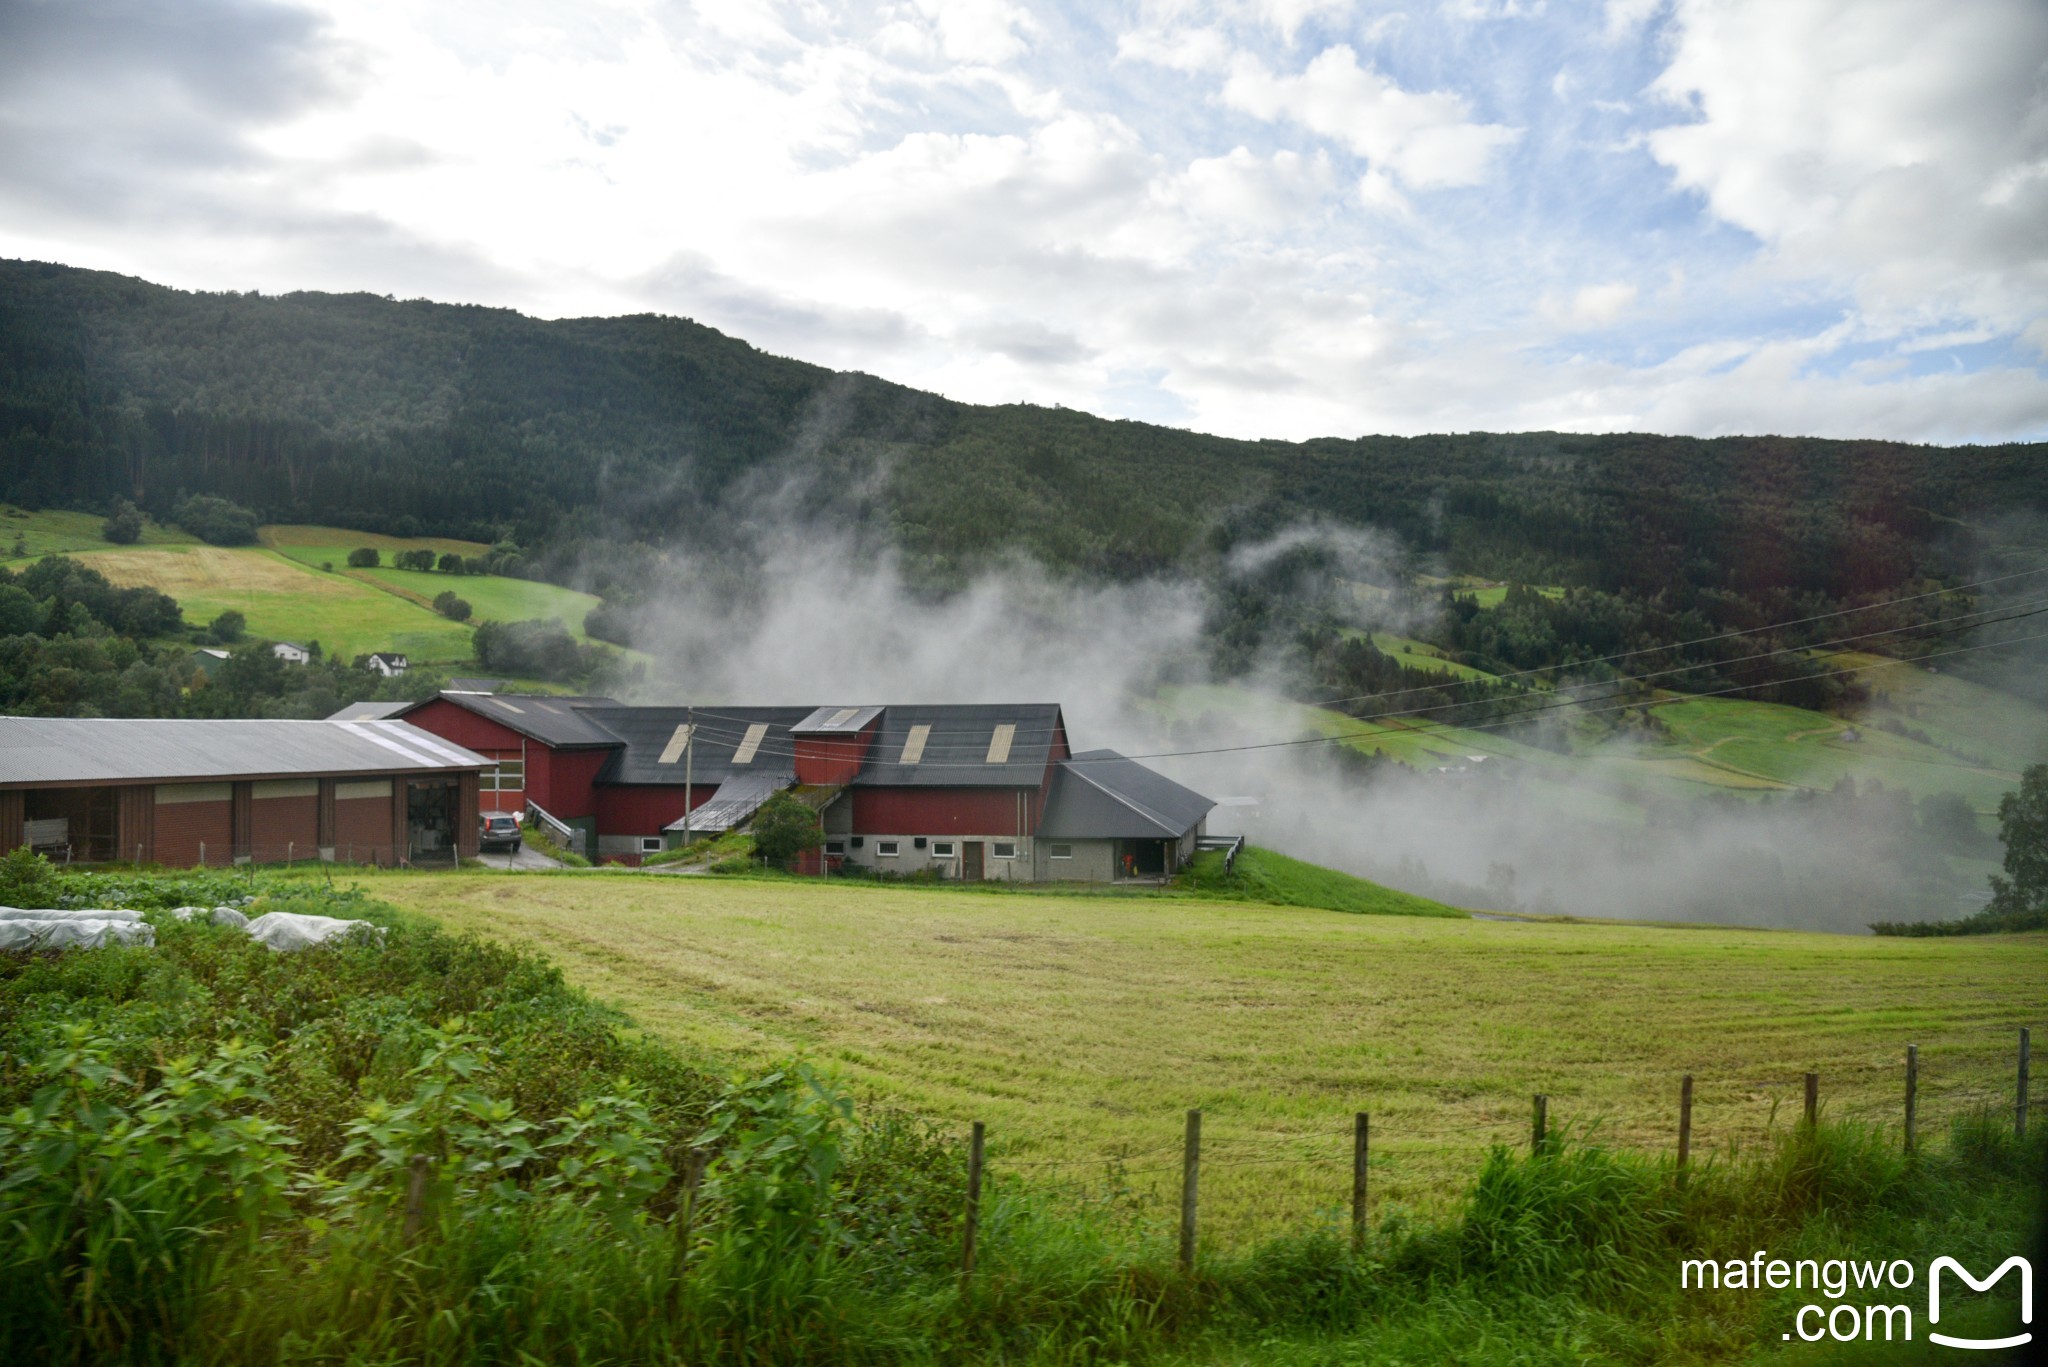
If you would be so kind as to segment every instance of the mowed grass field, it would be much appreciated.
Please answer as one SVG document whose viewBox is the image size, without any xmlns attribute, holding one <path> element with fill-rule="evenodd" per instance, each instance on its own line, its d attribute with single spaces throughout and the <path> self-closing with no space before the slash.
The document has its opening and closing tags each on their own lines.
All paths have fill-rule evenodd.
<svg viewBox="0 0 2048 1367">
<path fill-rule="evenodd" d="M 554 585 L 498 576 L 461 576 L 381 568 L 351 570 L 345 561 L 351 548 L 374 546 L 388 562 L 397 552 L 422 548 L 476 559 L 490 549 L 478 543 L 442 538 L 402 538 L 341 528 L 306 525 L 264 525 L 256 547 L 213 547 L 150 520 L 136 545 L 113 547 L 100 536 L 102 517 L 77 512 L 24 510 L 0 504 L 0 554 L 14 567 L 48 554 L 73 555 L 119 584 L 154 587 L 179 600 L 188 623 L 203 625 L 226 610 L 243 612 L 252 638 L 319 641 L 328 653 L 346 658 L 373 651 L 403 651 L 416 664 L 461 664 L 471 658 L 471 627 L 478 622 L 557 618 L 582 642 L 584 618 L 598 598 Z M 432 610 L 432 599 L 450 589 L 473 605 L 471 625 L 458 624 Z M 18 535 L 26 555 L 10 555 Z"/>
<path fill-rule="evenodd" d="M 1184 1110 L 1204 1109 L 1204 1230 L 1230 1245 L 1329 1215 L 1347 1199 L 1352 1113 L 1372 1113 L 1374 1208 L 1435 1208 L 1470 1181 L 1488 1144 L 1526 1142 L 1532 1093 L 1548 1093 L 1552 1122 L 1653 1151 L 1672 1146 L 1680 1075 L 1697 1076 L 1696 1145 L 1711 1156 L 1795 1117 L 1803 1072 L 1817 1069 L 1830 1113 L 1897 1122 L 1905 1045 L 1920 1046 L 1923 1133 L 1965 1108 L 2010 1106 L 2016 1028 L 2048 1022 L 2048 937 L 1868 939 L 1786 933 L 1364 915 L 1170 898 L 1022 895 L 632 874 L 369 875 L 370 893 L 465 929 L 542 948 L 579 984 L 629 1011 L 648 1032 L 687 1047 L 750 1062 L 799 1054 L 834 1070 L 860 1093 L 956 1124 L 988 1121 L 994 1174 L 1068 1183 L 1076 1200 L 1126 1195 L 1144 1218 L 1171 1219 Z"/>
</svg>

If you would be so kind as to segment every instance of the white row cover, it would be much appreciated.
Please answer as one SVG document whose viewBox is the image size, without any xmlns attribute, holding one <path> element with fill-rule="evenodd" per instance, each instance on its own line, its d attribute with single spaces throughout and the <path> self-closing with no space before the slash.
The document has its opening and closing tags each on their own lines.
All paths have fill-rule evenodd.
<svg viewBox="0 0 2048 1367">
<path fill-rule="evenodd" d="M 0 908 L 0 950 L 25 951 L 78 948 L 99 948 L 110 944 L 155 946 L 155 928 L 142 919 L 142 913 L 128 909 L 86 910 Z M 216 924 L 245 930 L 251 938 L 275 951 L 299 950 L 343 937 L 361 928 L 381 942 L 383 932 L 369 922 L 276 911 L 251 919 L 234 906 L 208 907 L 184 906 L 164 913 L 183 922 L 202 917 Z"/>
</svg>

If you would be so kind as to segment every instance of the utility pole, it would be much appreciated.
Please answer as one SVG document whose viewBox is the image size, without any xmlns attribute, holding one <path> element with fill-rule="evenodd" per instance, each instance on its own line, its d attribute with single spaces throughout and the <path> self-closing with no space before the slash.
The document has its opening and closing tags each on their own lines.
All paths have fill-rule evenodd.
<svg viewBox="0 0 2048 1367">
<path fill-rule="evenodd" d="M 685 788 L 684 841 L 685 847 L 693 843 L 692 818 L 693 757 L 695 733 L 694 728 L 694 705 L 690 705 L 686 715 L 685 762 L 686 779 Z"/>
</svg>

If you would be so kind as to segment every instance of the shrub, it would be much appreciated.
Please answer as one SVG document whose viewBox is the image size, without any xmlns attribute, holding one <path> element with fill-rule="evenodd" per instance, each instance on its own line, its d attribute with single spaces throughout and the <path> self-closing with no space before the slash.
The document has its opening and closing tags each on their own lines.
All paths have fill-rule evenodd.
<svg viewBox="0 0 2048 1367">
<path fill-rule="evenodd" d="M 135 505 L 124 499 L 116 502 L 111 513 L 102 526 L 102 538 L 113 544 L 132 544 L 139 540 L 142 529 L 142 517 Z"/>
<path fill-rule="evenodd" d="M 750 823 L 756 852 L 763 862 L 774 868 L 785 868 L 801 852 L 819 847 L 825 841 L 817 814 L 785 792 L 777 794 L 761 806 Z"/>
<path fill-rule="evenodd" d="M 452 591 L 442 591 L 433 601 L 434 610 L 456 622 L 467 621 L 472 615 L 472 605 L 466 600 L 458 596 Z"/>
<path fill-rule="evenodd" d="M 223 645 L 234 644 L 242 639 L 246 631 L 246 619 L 244 614 L 236 610 L 225 610 L 209 623 L 208 634 L 214 642 Z"/>
<path fill-rule="evenodd" d="M 467 563 L 463 557 L 457 553 L 449 552 L 441 555 L 438 560 L 438 569 L 444 573 L 460 575 L 465 573 Z"/>
<path fill-rule="evenodd" d="M 347 557 L 347 563 L 350 567 L 359 568 L 378 567 L 381 563 L 381 554 L 378 549 L 371 547 L 359 547 L 351 551 Z"/>
<path fill-rule="evenodd" d="M 533 620 L 509 623 L 486 622 L 476 630 L 473 643 L 478 662 L 483 668 L 507 675 L 561 681 L 577 678 L 587 672 L 592 661 L 559 620 Z"/>
<path fill-rule="evenodd" d="M 181 500 L 174 508 L 173 521 L 209 544 L 228 546 L 255 544 L 257 540 L 258 519 L 255 513 L 226 499 L 207 495 L 193 495 Z"/>
</svg>

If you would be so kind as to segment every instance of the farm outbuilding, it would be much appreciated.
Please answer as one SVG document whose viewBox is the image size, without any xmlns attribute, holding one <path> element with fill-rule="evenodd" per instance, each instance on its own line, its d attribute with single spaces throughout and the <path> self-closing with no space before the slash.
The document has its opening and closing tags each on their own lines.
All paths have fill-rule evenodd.
<svg viewBox="0 0 2048 1367">
<path fill-rule="evenodd" d="M 0 851 L 26 844 L 66 862 L 131 860 L 180 865 L 315 859 L 384 864 L 450 860 L 477 850 L 477 779 L 486 759 L 403 723 L 261 720 L 0 718 Z"/>
<path fill-rule="evenodd" d="M 798 866 L 811 872 L 853 865 L 879 873 L 973 880 L 1153 880 L 1170 876 L 1192 855 L 1213 802 L 1109 750 L 1071 757 L 1063 713 L 1057 704 L 750 706 L 628 706 L 609 699 L 445 693 L 402 713 L 403 719 L 497 761 L 484 777 L 484 810 L 536 808 L 583 853 L 634 864 L 651 853 L 741 826 L 773 795 L 788 791 L 820 813 L 826 844 Z"/>
</svg>

